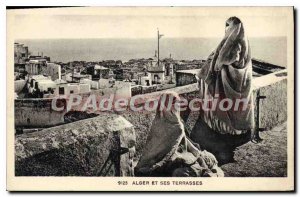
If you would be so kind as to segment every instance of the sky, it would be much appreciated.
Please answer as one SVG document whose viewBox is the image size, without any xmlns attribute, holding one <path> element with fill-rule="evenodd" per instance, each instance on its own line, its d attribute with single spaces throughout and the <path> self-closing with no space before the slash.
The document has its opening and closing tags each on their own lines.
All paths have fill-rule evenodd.
<svg viewBox="0 0 300 197">
<path fill-rule="evenodd" d="M 129 9 L 115 8 L 110 10 L 102 8 L 94 9 L 83 8 L 75 10 L 54 9 L 54 11 L 47 9 L 35 9 L 36 11 L 28 11 L 17 10 L 8 14 L 8 30 L 13 33 L 15 39 L 34 39 L 83 38 L 152 38 L 156 36 L 158 27 L 162 34 L 169 38 L 186 37 L 221 37 L 224 35 L 226 19 L 233 15 L 239 17 L 244 24 L 245 30 L 248 37 L 267 37 L 286 36 L 286 31 L 287 27 L 286 18 L 281 10 L 275 12 L 272 10 L 256 10 L 238 9 L 218 10 L 218 8 L 212 9 L 199 8 L 189 9 L 186 8 L 182 9 L 175 8 Z"/>
</svg>

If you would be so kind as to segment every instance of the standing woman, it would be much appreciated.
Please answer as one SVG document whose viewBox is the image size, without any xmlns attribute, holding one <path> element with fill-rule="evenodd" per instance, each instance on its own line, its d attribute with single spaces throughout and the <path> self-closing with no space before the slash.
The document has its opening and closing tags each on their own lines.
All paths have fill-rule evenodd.
<svg viewBox="0 0 300 197">
<path fill-rule="evenodd" d="M 224 134 L 238 135 L 246 133 L 248 131 L 253 131 L 254 127 L 253 97 L 252 94 L 252 68 L 250 48 L 243 25 L 239 18 L 235 17 L 230 17 L 226 22 L 225 35 L 221 42 L 216 49 L 208 58 L 205 64 L 202 68 L 199 74 L 199 85 L 201 98 L 207 101 L 211 99 L 215 100 L 217 105 L 216 109 L 211 108 L 207 111 L 202 104 L 202 109 L 201 117 L 211 129 L 219 133 Z M 220 109 L 220 103 L 222 99 L 231 100 L 233 103 L 232 107 L 225 111 Z M 239 108 L 235 109 L 234 107 L 237 100 L 244 99 L 244 102 L 240 102 Z M 225 103 L 222 104 L 226 107 L 229 103 Z M 207 107 L 212 107 L 210 103 Z"/>
</svg>

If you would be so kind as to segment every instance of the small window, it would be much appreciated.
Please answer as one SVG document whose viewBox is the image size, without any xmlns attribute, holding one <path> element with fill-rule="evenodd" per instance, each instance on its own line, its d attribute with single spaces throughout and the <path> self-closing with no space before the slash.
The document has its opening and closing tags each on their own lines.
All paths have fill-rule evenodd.
<svg viewBox="0 0 300 197">
<path fill-rule="evenodd" d="M 38 89 L 38 82 L 35 82 L 35 89 Z"/>
<path fill-rule="evenodd" d="M 148 86 L 150 86 L 150 84 L 149 80 L 146 80 L 147 87 Z"/>
<path fill-rule="evenodd" d="M 24 53 L 21 54 L 22 57 L 26 57 L 26 54 Z"/>
<path fill-rule="evenodd" d="M 34 80 L 32 79 L 31 78 L 30 87 L 33 87 L 33 84 Z"/>
<path fill-rule="evenodd" d="M 70 90 L 70 94 L 73 94 L 74 92 L 74 90 Z"/>
<path fill-rule="evenodd" d="M 59 95 L 64 95 L 64 87 L 59 87 Z"/>
</svg>

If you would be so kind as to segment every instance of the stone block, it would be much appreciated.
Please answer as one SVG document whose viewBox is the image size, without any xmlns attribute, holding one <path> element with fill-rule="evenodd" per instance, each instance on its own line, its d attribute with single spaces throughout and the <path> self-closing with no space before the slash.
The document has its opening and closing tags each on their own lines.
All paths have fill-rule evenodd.
<svg viewBox="0 0 300 197">
<path fill-rule="evenodd" d="M 115 114 L 103 113 L 96 117 L 45 129 L 41 131 L 16 136 L 15 143 L 15 175 L 18 176 L 133 176 L 133 169 L 132 162 L 135 151 L 135 145 L 136 141 L 134 128 L 131 123 L 121 116 Z M 120 155 L 119 152 L 125 150 L 124 154 Z"/>
</svg>

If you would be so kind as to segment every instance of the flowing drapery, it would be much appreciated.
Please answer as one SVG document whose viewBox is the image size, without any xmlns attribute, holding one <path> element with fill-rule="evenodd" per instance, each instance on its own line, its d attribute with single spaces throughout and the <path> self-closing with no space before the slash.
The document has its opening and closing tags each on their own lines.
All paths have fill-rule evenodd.
<svg viewBox="0 0 300 197">
<path fill-rule="evenodd" d="M 204 101 L 214 100 L 217 107 L 215 108 L 212 107 L 212 101 L 204 106 L 202 111 L 201 116 L 208 126 L 217 132 L 225 134 L 241 134 L 254 128 L 253 98 L 251 86 L 252 80 L 252 68 L 250 48 L 242 22 L 236 17 L 231 17 L 226 22 L 226 29 L 224 37 L 214 52 L 212 52 L 198 74 L 199 80 L 200 95 Z M 228 100 L 232 101 L 232 107 L 228 109 L 226 108 L 229 105 Z M 219 107 L 223 105 L 223 109 Z M 221 103 L 223 99 L 225 102 Z"/>
</svg>

